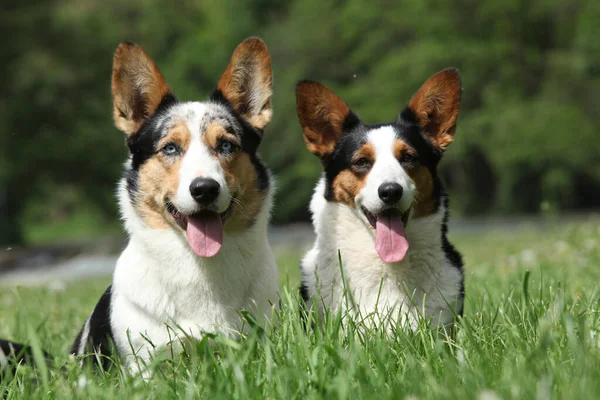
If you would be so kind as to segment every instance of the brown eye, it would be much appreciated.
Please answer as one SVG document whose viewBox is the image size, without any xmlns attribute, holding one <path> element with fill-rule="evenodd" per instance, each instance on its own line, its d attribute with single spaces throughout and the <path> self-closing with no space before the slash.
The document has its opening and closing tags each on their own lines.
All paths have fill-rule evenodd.
<svg viewBox="0 0 600 400">
<path fill-rule="evenodd" d="M 416 161 L 416 157 L 412 154 L 408 153 L 404 153 L 401 157 L 399 161 L 403 164 L 410 164 Z"/>
<path fill-rule="evenodd" d="M 353 162 L 354 167 L 355 167 L 359 169 L 368 169 L 370 168 L 372 164 L 370 160 L 366 158 L 361 158 Z"/>
</svg>

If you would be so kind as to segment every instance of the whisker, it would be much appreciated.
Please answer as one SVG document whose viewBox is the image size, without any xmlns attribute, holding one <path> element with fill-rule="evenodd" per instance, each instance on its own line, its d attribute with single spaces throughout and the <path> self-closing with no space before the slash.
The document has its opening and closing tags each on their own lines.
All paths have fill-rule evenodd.
<svg viewBox="0 0 600 400">
<path fill-rule="evenodd" d="M 240 212 L 244 217 L 249 218 L 248 211 L 247 209 L 242 202 L 238 199 L 234 197 L 231 197 L 230 200 L 232 204 L 232 206 Z"/>
</svg>

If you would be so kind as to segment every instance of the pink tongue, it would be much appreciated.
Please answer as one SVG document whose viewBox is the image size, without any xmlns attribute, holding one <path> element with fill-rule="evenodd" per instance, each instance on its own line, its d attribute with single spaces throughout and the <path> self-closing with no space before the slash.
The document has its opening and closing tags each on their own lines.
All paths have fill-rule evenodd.
<svg viewBox="0 0 600 400">
<path fill-rule="evenodd" d="M 399 262 L 404 258 L 408 250 L 409 245 L 406 236 L 405 228 L 400 215 L 387 213 L 378 215 L 376 226 L 376 249 L 382 260 L 388 263 Z"/>
<path fill-rule="evenodd" d="M 219 252 L 222 246 L 223 238 L 222 223 L 220 215 L 213 213 L 207 213 L 200 216 L 189 217 L 187 227 L 186 235 L 190 246 L 197 255 L 201 257 L 213 257 Z"/>
</svg>

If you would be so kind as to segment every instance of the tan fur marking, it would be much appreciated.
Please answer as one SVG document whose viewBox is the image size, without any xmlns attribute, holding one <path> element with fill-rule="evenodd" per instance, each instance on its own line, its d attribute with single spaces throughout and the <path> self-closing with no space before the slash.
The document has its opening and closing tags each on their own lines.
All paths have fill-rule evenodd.
<svg viewBox="0 0 600 400">
<path fill-rule="evenodd" d="M 179 182 L 179 173 L 180 159 L 174 163 L 165 160 L 165 156 L 160 152 L 142 165 L 139 172 L 139 199 L 135 206 L 140 216 L 149 227 L 159 229 L 168 227 L 169 225 L 176 226 L 175 222 L 171 220 L 165 207 L 167 199 L 174 198 Z"/>
<path fill-rule="evenodd" d="M 122 43 L 117 49 L 114 56 L 112 78 L 113 108 L 113 115 L 116 127 L 128 135 L 137 132 L 142 125 L 156 110 L 166 95 L 171 92 L 164 78 L 150 56 L 140 46 L 129 43 Z"/>
<path fill-rule="evenodd" d="M 364 145 L 354 154 L 353 159 L 355 161 L 362 158 L 366 158 L 367 159 L 373 163 L 375 162 L 375 149 L 371 143 L 367 143 Z"/>
<path fill-rule="evenodd" d="M 333 190 L 333 199 L 337 202 L 353 206 L 355 205 L 355 199 L 366 183 L 367 175 L 351 169 L 347 169 L 339 173 L 334 180 L 332 184 Z M 375 163 L 375 149 L 371 143 L 367 143 L 357 150 L 353 156 L 353 162 L 363 158 Z"/>
<path fill-rule="evenodd" d="M 341 172 L 337 175 L 332 184 L 333 190 L 333 197 L 334 201 L 351 206 L 355 206 L 355 199 L 366 183 L 367 174 L 362 175 L 348 169 Z"/>
<path fill-rule="evenodd" d="M 429 169 L 420 165 L 416 165 L 413 169 L 407 171 L 416 186 L 417 191 L 414 202 L 414 218 L 424 217 L 433 214 L 435 211 L 435 203 L 432 197 L 433 189 L 433 180 Z"/>
<path fill-rule="evenodd" d="M 235 233 L 240 232 L 249 227 L 255 219 L 261 208 L 263 201 L 263 197 L 256 184 L 256 170 L 252 163 L 248 154 L 239 151 L 236 155 L 229 159 L 221 159 L 221 164 L 225 172 L 226 181 L 230 192 L 235 198 L 232 205 L 232 212 L 224 227 L 225 231 L 229 233 Z"/>
<path fill-rule="evenodd" d="M 415 151 L 403 141 L 401 140 L 395 140 L 394 145 L 394 150 L 393 148 L 394 155 L 397 160 L 400 160 L 403 154 L 407 152 L 412 153 Z"/>
<path fill-rule="evenodd" d="M 249 227 L 256 217 L 261 207 L 263 199 L 261 194 L 256 185 L 256 171 L 250 159 L 249 155 L 238 150 L 236 153 L 228 157 L 220 157 L 219 161 L 224 171 L 227 185 L 231 194 L 236 199 L 232 199 L 232 212 L 224 226 L 224 230 L 229 233 L 233 233 L 240 232 Z M 207 128 L 204 134 L 203 139 L 206 144 L 209 148 L 215 148 L 220 138 L 225 138 L 240 146 L 238 138 L 225 130 L 223 126 L 217 123 L 212 123 Z"/>
<path fill-rule="evenodd" d="M 238 138 L 234 135 L 227 132 L 223 126 L 214 122 L 209 124 L 204 134 L 202 139 L 209 148 L 214 148 L 217 146 L 219 139 L 224 138 L 228 139 L 235 144 L 239 146 L 240 144 Z"/>
<path fill-rule="evenodd" d="M 181 122 L 176 124 L 172 127 L 164 138 L 162 138 L 158 144 L 159 148 L 171 142 L 176 144 L 185 152 L 188 148 L 190 144 L 192 136 L 185 122 Z"/>
<path fill-rule="evenodd" d="M 344 121 L 350 112 L 350 108 L 336 95 L 330 89 L 317 82 L 307 81 L 302 83 L 296 88 L 297 110 L 299 120 L 304 132 L 304 139 L 307 147 L 311 152 L 319 157 L 322 157 L 333 152 L 342 132 Z"/>
<path fill-rule="evenodd" d="M 425 82 L 413 97 L 409 103 L 409 107 L 415 114 L 418 122 L 424 134 L 428 136 L 432 143 L 443 150 L 452 142 L 460 109 L 461 93 L 461 80 L 458 71 L 454 69 L 446 69 L 434 75 Z"/>
<path fill-rule="evenodd" d="M 271 62 L 267 47 L 261 39 L 255 38 L 249 38 L 240 44 L 235 50 L 228 65 L 219 82 L 217 88 L 232 105 L 235 110 L 254 127 L 258 129 L 263 129 L 271 119 L 271 115 L 272 73 Z"/>
<path fill-rule="evenodd" d="M 414 217 L 417 218 L 427 216 L 435 212 L 435 203 L 432 198 L 433 188 L 433 180 L 429 169 L 423 166 L 417 161 L 415 161 L 412 166 L 403 166 L 404 169 L 416 186 L 416 192 L 414 202 Z M 404 154 L 415 154 L 414 149 L 405 142 L 401 140 L 396 140 L 394 144 L 394 154 L 396 159 L 400 160 Z"/>
<path fill-rule="evenodd" d="M 136 209 L 141 217 L 149 227 L 157 229 L 166 228 L 170 225 L 178 227 L 166 209 L 166 201 L 175 197 L 179 183 L 179 170 L 182 156 L 174 161 L 159 152 L 141 166 L 139 173 L 140 197 L 136 205 Z M 159 148 L 171 142 L 175 143 L 185 153 L 189 147 L 191 139 L 191 134 L 186 124 L 182 122 L 172 127 L 167 134 L 158 144 Z"/>
</svg>

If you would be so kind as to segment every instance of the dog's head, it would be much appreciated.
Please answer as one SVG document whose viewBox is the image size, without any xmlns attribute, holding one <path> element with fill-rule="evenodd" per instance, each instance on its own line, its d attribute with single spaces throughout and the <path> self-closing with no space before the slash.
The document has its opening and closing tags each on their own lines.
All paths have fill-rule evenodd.
<svg viewBox="0 0 600 400">
<path fill-rule="evenodd" d="M 307 148 L 320 158 L 324 168 L 326 185 L 325 196 L 328 201 L 340 203 L 355 208 L 367 227 L 375 231 L 376 249 L 384 262 L 396 262 L 403 259 L 408 249 L 405 228 L 410 218 L 419 218 L 435 213 L 439 205 L 440 192 L 436 169 L 443 152 L 453 139 L 460 106 L 461 84 L 458 72 L 452 68 L 438 73 L 425 82 L 412 98 L 395 123 L 371 125 L 364 124 L 339 97 L 326 87 L 316 82 L 308 81 L 300 82 L 297 87 L 297 109 Z"/>
<path fill-rule="evenodd" d="M 126 42 L 119 46 L 114 57 L 112 80 L 115 125 L 127 135 L 127 143 L 131 154 L 129 167 L 126 173 L 126 185 L 134 210 L 148 227 L 160 229 L 174 229 L 182 232 L 197 255 L 207 258 L 216 254 L 222 246 L 223 231 L 234 234 L 251 226 L 261 209 L 270 184 L 268 171 L 257 156 L 257 149 L 261 141 L 264 129 L 271 117 L 271 85 L 272 81 L 270 57 L 264 42 L 256 38 L 249 38 L 237 47 L 211 98 L 202 102 L 179 102 L 171 92 L 165 80 L 153 61 L 139 46 Z"/>
</svg>

